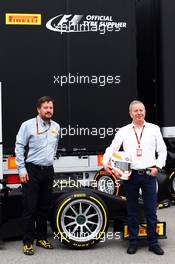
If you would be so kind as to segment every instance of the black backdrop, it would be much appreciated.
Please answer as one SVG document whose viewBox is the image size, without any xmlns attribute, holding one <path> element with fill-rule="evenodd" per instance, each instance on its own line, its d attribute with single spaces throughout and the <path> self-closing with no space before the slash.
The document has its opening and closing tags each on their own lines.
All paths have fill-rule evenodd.
<svg viewBox="0 0 175 264">
<path fill-rule="evenodd" d="M 167 127 L 171 126 L 175 126 L 174 104 L 175 100 L 175 33 L 174 35 L 175 27 L 175 1 L 171 0 L 165 1 L 161 0 L 159 4 L 158 22 L 159 26 L 157 34 L 158 34 L 157 44 L 158 50 L 158 75 L 158 87 L 159 105 L 159 109 L 158 118 L 161 126 Z"/>
<path fill-rule="evenodd" d="M 20 125 L 23 121 L 33 117 L 36 113 L 35 107 L 36 101 L 40 96 L 49 95 L 55 99 L 55 109 L 54 120 L 60 123 L 61 127 L 66 127 L 70 126 L 76 128 L 82 127 L 91 129 L 108 128 L 108 127 L 117 128 L 124 125 L 129 122 L 128 109 L 129 102 L 137 97 L 136 80 L 136 41 L 135 10 L 135 1 L 127 0 L 95 0 L 83 1 L 79 0 L 27 1 L 11 0 L 13 1 L 1 1 L 0 18 L 0 81 L 2 82 L 3 94 L 3 136 L 4 150 L 7 152 L 14 150 L 15 137 Z M 59 34 L 61 33 L 51 31 L 46 28 L 46 23 L 52 18 L 60 14 L 101 15 L 108 16 L 112 16 L 114 22 L 127 22 L 127 27 L 122 29 L 118 32 L 111 31 L 104 34 L 99 34 L 99 32 L 78 32 Z M 103 151 L 105 147 L 109 145 L 114 135 L 104 137 L 99 135 L 81 136 L 65 136 L 60 142 L 59 148 L 65 148 L 67 152 L 72 152 L 73 149 L 78 149 L 82 148 L 89 152 Z M 58 83 L 54 83 L 54 76 L 63 75 L 67 75 L 70 73 L 76 75 L 111 75 L 113 76 L 120 75 L 120 84 L 107 84 L 103 87 L 98 84 L 67 84 L 61 87 Z M 41 14 L 41 25 L 37 26 L 29 25 L 7 25 L 5 22 L 5 13 Z"/>
<path fill-rule="evenodd" d="M 138 69 L 138 85 L 139 97 L 145 102 L 147 109 L 148 119 L 156 123 L 162 127 L 175 126 L 175 118 L 173 113 L 175 93 L 175 36 L 174 32 L 175 24 L 175 0 L 136 0 L 137 28 L 137 47 Z"/>
<path fill-rule="evenodd" d="M 137 28 L 137 48 L 138 70 L 137 78 L 138 80 L 137 84 L 138 84 L 139 97 L 144 101 L 147 108 L 147 116 L 149 120 L 156 123 L 162 127 L 175 127 L 174 103 L 175 97 L 175 36 L 174 32 L 175 24 L 175 0 L 136 0 Z M 164 138 L 167 146 L 168 154 L 166 165 L 166 169 L 170 170 L 174 169 L 175 159 L 175 138 L 173 134 L 170 138 Z"/>
</svg>

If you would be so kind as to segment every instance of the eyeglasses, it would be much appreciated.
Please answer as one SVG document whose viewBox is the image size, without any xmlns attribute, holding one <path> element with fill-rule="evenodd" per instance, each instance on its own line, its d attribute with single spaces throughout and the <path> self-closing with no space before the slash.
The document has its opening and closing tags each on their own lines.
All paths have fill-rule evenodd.
<svg viewBox="0 0 175 264">
<path fill-rule="evenodd" d="M 41 132 L 39 132 L 39 127 L 38 120 L 36 117 L 36 134 L 39 135 L 45 133 L 50 129 L 51 123 L 49 123 L 49 127 L 45 130 Z"/>
</svg>

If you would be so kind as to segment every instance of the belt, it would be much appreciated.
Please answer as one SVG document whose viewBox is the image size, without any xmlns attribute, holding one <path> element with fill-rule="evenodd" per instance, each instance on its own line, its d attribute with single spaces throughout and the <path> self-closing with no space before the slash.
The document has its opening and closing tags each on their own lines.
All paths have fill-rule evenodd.
<svg viewBox="0 0 175 264">
<path fill-rule="evenodd" d="M 136 170 L 132 169 L 132 173 L 136 174 L 136 173 L 140 175 L 146 174 L 149 175 L 150 173 L 150 169 L 147 168 L 145 169 Z"/>
<path fill-rule="evenodd" d="M 48 166 L 40 165 L 36 165 L 32 163 L 28 162 L 26 162 L 27 165 L 36 167 L 37 168 L 41 170 L 53 168 L 53 165 Z"/>
</svg>

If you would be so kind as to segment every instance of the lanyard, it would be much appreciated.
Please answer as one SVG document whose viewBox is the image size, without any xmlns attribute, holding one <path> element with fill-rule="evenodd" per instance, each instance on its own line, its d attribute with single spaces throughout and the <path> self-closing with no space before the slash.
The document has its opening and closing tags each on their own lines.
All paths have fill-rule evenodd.
<svg viewBox="0 0 175 264">
<path fill-rule="evenodd" d="M 133 127 L 137 141 L 138 145 L 138 148 L 140 148 L 141 139 L 143 134 L 144 129 L 144 125 L 142 128 L 142 130 L 140 136 L 140 138 L 138 138 L 137 131 L 136 133 L 135 127 Z"/>
<path fill-rule="evenodd" d="M 37 135 L 39 135 L 44 133 L 48 131 L 51 125 L 51 123 L 49 123 L 49 127 L 45 130 L 41 132 L 39 132 L 39 130 L 38 119 L 36 117 L 36 125 Z"/>
</svg>

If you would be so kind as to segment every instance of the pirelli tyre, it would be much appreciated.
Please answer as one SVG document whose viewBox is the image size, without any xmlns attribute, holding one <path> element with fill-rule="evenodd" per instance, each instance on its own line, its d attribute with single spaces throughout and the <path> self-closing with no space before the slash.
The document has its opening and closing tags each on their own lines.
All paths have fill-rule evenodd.
<svg viewBox="0 0 175 264">
<path fill-rule="evenodd" d="M 113 195 L 118 195 L 119 191 L 120 184 L 120 180 L 117 180 L 115 176 L 109 173 L 102 169 L 103 170 L 98 171 L 95 175 L 93 181 L 93 185 L 94 189 L 96 189 L 103 192 Z"/>
<path fill-rule="evenodd" d="M 170 174 L 169 179 L 169 187 L 171 196 L 174 201 L 175 199 L 175 171 L 174 171 Z"/>
<path fill-rule="evenodd" d="M 75 192 L 71 193 L 61 196 L 55 208 L 54 214 L 53 225 L 55 237 L 59 238 L 61 242 L 72 248 L 77 249 L 85 249 L 91 247 L 100 241 L 104 237 L 106 232 L 108 228 L 108 212 L 105 203 L 96 195 L 92 192 L 80 191 Z"/>
</svg>

